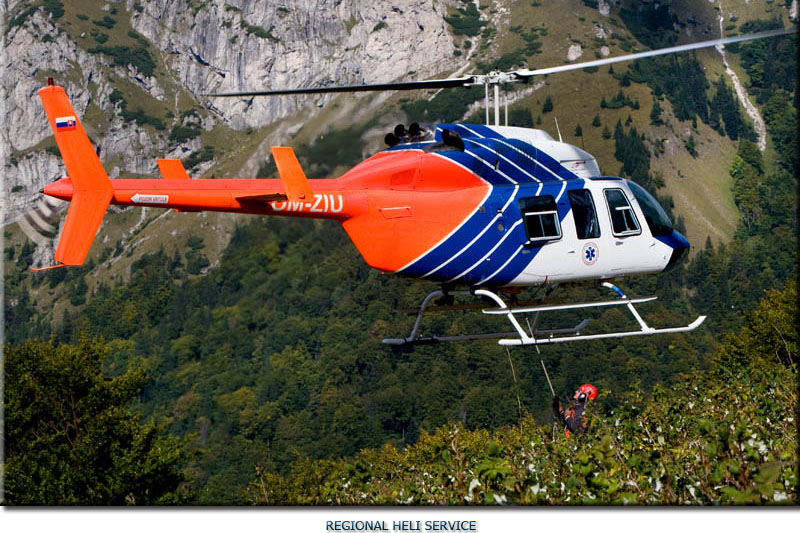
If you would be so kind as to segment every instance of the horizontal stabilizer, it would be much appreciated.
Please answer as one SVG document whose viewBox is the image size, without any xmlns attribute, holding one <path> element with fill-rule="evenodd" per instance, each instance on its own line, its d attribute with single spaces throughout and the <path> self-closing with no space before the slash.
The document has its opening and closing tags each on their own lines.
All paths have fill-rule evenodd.
<svg viewBox="0 0 800 533">
<path fill-rule="evenodd" d="M 313 199 L 314 195 L 309 183 L 292 149 L 288 147 L 270 147 L 281 181 L 285 187 L 287 199 L 292 202 L 297 202 Z"/>
<path fill-rule="evenodd" d="M 157 163 L 161 174 L 164 179 L 183 179 L 187 180 L 190 179 L 180 159 L 157 159 Z"/>
<path fill-rule="evenodd" d="M 268 193 L 264 194 L 241 196 L 237 196 L 235 199 L 241 203 L 266 203 L 276 201 L 283 201 L 287 200 L 286 194 L 280 193 Z"/>
</svg>

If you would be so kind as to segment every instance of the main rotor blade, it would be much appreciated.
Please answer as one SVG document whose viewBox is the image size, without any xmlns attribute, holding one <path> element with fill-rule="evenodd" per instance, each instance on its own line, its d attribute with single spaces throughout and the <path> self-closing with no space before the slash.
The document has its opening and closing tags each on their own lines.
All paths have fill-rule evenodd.
<svg viewBox="0 0 800 533">
<path fill-rule="evenodd" d="M 395 82 L 376 84 L 347 85 L 337 86 L 280 89 L 257 91 L 216 93 L 204 95 L 211 97 L 238 97 L 272 95 L 303 94 L 335 93 L 350 92 L 397 90 L 406 90 L 462 87 L 470 85 L 476 81 L 474 75 L 465 77 L 420 81 Z"/>
<path fill-rule="evenodd" d="M 686 51 L 719 45 L 796 33 L 796 29 L 778 29 L 767 31 L 688 44 L 597 60 L 532 70 L 522 69 L 510 72 L 495 72 L 484 75 L 475 75 L 435 80 L 396 82 L 385 83 L 280 89 L 204 94 L 209 97 L 244 97 L 274 95 L 337 93 L 352 92 L 399 90 L 434 89 L 462 87 L 486 84 L 493 85 L 518 81 L 526 81 L 531 77 L 597 66 Z"/>
<path fill-rule="evenodd" d="M 643 52 L 585 62 L 532 70 L 524 69 L 512 72 L 519 78 L 525 79 L 530 77 L 598 66 L 649 57 L 687 51 L 702 48 L 738 42 L 765 38 L 796 33 L 797 29 L 776 29 L 750 34 L 699 42 Z"/>
</svg>

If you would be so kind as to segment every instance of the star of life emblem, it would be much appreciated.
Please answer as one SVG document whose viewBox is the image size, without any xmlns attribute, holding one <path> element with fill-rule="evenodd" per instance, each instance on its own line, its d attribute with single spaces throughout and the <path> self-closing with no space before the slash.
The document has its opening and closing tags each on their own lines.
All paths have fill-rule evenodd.
<svg viewBox="0 0 800 533">
<path fill-rule="evenodd" d="M 599 249 L 596 243 L 592 242 L 588 242 L 583 246 L 582 253 L 582 259 L 584 263 L 589 266 L 593 265 L 596 263 L 599 256 Z"/>
</svg>

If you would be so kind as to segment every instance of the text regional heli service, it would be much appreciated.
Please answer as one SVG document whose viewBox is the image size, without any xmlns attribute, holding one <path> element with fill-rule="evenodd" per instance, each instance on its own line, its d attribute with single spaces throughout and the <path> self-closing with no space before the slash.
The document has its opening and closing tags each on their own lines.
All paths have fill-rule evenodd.
<svg viewBox="0 0 800 533">
<path fill-rule="evenodd" d="M 343 521 L 326 521 L 326 531 L 478 531 L 477 521 L 454 521 L 438 520 L 416 521 L 391 521 L 391 529 L 388 527 L 389 521 L 357 521 L 345 520 Z"/>
</svg>

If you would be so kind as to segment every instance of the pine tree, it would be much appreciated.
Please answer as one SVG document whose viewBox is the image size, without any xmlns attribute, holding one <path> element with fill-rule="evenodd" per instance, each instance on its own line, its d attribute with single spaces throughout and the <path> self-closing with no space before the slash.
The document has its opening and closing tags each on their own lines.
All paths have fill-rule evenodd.
<svg viewBox="0 0 800 533">
<path fill-rule="evenodd" d="M 542 113 L 546 113 L 552 111 L 553 109 L 553 104 L 550 96 L 548 95 L 546 98 L 545 102 L 542 109 Z"/>
<path fill-rule="evenodd" d="M 661 117 L 662 109 L 657 99 L 654 99 L 653 105 L 650 113 L 651 125 L 657 125 L 655 126 L 661 125 L 664 123 Z"/>
<path fill-rule="evenodd" d="M 684 143 L 686 148 L 692 157 L 696 157 L 697 156 L 695 139 L 692 133 L 689 137 Z"/>
<path fill-rule="evenodd" d="M 723 123 L 722 117 L 718 111 L 712 109 L 709 113 L 709 125 L 722 136 L 725 136 L 725 129 Z"/>
<path fill-rule="evenodd" d="M 529 109 L 525 108 L 514 108 L 509 113 L 509 125 L 529 128 L 534 125 L 534 119 Z"/>
<path fill-rule="evenodd" d="M 618 119 L 617 124 L 616 122 L 614 133 L 614 138 L 618 143 L 623 136 L 624 134 L 622 123 L 620 119 Z"/>
<path fill-rule="evenodd" d="M 580 124 L 579 123 L 576 127 L 574 134 L 577 137 L 582 137 L 583 133 L 582 132 L 582 128 Z"/>
<path fill-rule="evenodd" d="M 718 87 L 717 96 L 721 97 L 720 108 L 720 113 L 723 121 L 724 121 L 727 134 L 731 140 L 738 140 L 741 121 L 741 117 L 738 105 L 732 88 L 728 87 L 722 78 Z"/>
<path fill-rule="evenodd" d="M 599 115 L 600 114 L 596 114 L 593 119 L 591 125 L 594 127 L 598 127 L 601 125 L 601 121 Z"/>
<path fill-rule="evenodd" d="M 746 139 L 741 139 L 739 142 L 739 146 L 737 154 L 746 162 L 755 168 L 759 173 L 763 172 L 763 163 L 762 154 L 755 143 Z"/>
<path fill-rule="evenodd" d="M 56 346 L 53 342 L 33 341 L 6 350 L 5 371 L 6 433 L 5 494 L 8 503 L 23 505 L 112 505 L 168 503 L 176 500 L 175 490 L 182 479 L 178 466 L 183 459 L 178 440 L 161 438 L 159 429 L 152 424 L 142 425 L 128 407 L 148 380 L 141 371 L 130 371 L 112 379 L 103 375 L 102 363 L 110 356 L 110 349 L 101 341 L 82 338 L 77 346 L 63 345 Z"/>
</svg>

